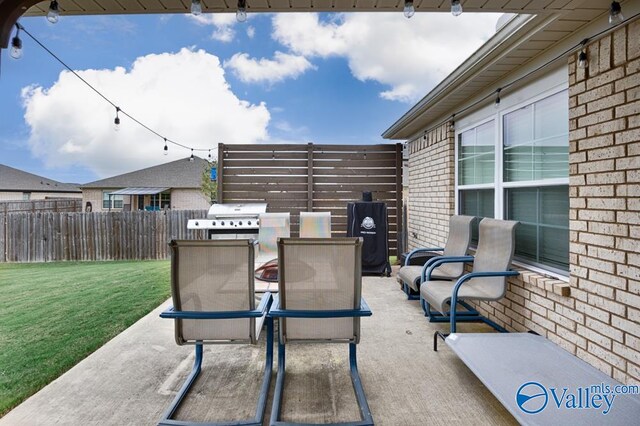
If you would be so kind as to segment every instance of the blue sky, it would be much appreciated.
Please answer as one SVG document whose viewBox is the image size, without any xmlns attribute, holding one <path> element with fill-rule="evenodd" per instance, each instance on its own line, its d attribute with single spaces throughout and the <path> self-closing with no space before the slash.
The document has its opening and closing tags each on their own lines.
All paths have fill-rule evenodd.
<svg viewBox="0 0 640 426">
<path fill-rule="evenodd" d="M 42 17 L 21 19 L 25 28 L 117 105 L 168 138 L 192 147 L 215 150 L 216 143 L 325 143 L 358 144 L 385 143 L 380 134 L 493 34 L 498 15 L 464 15 L 455 18 L 447 14 L 416 14 L 410 21 L 400 14 L 299 14 L 253 15 L 242 25 L 229 15 L 202 15 L 199 20 L 187 15 L 151 15 L 62 17 L 55 26 Z M 188 156 L 190 151 L 169 145 L 169 156 L 162 156 L 164 141 L 123 117 L 119 131 L 114 130 L 115 109 L 82 84 L 27 36 L 21 33 L 25 53 L 21 60 L 11 60 L 6 49 L 2 51 L 0 92 L 0 163 L 61 181 L 82 183 Z"/>
</svg>

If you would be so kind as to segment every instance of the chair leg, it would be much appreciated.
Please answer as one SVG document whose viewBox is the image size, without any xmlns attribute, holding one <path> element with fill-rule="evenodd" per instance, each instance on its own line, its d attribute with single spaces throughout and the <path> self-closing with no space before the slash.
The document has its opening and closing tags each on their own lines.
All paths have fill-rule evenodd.
<svg viewBox="0 0 640 426">
<path fill-rule="evenodd" d="M 359 407 L 362 420 L 353 422 L 342 422 L 337 424 L 343 426 L 373 426 L 374 424 L 370 409 L 368 405 L 357 367 L 357 355 L 355 343 L 350 343 L 349 352 L 350 373 L 354 390 Z M 283 426 L 302 425 L 297 423 L 279 421 L 284 387 L 286 357 L 285 346 L 279 340 L 278 349 L 278 369 L 270 422 L 270 426 Z"/>
<path fill-rule="evenodd" d="M 203 354 L 203 347 L 202 343 L 196 343 L 195 348 L 195 358 L 193 367 L 191 372 L 185 381 L 185 382 L 176 396 L 170 406 L 164 414 L 159 424 L 160 425 L 167 424 L 163 422 L 170 420 L 177 410 L 190 388 L 201 371 L 201 367 Z"/>
<path fill-rule="evenodd" d="M 202 423 L 187 421 L 172 420 L 172 418 L 201 371 L 201 367 L 203 355 L 203 344 L 198 342 L 195 346 L 195 358 L 194 365 L 190 374 L 170 406 L 164 414 L 161 420 L 158 424 L 160 426 L 198 425 L 219 426 L 233 425 L 236 426 L 262 426 L 264 417 L 269 390 L 272 372 L 273 358 L 273 335 L 274 329 L 273 322 L 273 318 L 267 317 L 266 320 L 267 328 L 265 365 L 262 384 L 258 400 L 255 417 L 244 421 L 236 421 L 216 423 Z"/>
</svg>

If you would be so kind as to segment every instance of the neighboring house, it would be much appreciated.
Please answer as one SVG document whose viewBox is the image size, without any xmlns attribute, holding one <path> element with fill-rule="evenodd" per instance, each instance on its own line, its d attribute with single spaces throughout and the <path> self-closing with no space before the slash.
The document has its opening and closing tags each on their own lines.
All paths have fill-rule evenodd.
<svg viewBox="0 0 640 426">
<path fill-rule="evenodd" d="M 77 184 L 62 183 L 40 176 L 26 172 L 4 165 L 0 164 L 0 201 L 22 201 L 39 200 L 55 198 L 81 198 L 81 192 Z"/>
<path fill-rule="evenodd" d="M 626 383 L 640 383 L 640 139 L 640 2 L 622 2 L 624 16 L 634 18 L 615 28 L 608 23 L 608 2 L 573 2 L 574 9 L 552 14 L 514 16 L 483 46 L 382 134 L 387 139 L 407 139 L 409 154 L 409 248 L 442 245 L 446 239 L 448 216 L 459 213 L 520 221 L 514 264 L 522 273 L 511 282 L 505 299 L 498 303 L 480 303 L 479 310 L 511 331 L 535 330 L 616 379 Z M 589 66 L 579 67 L 579 59 L 584 59 Z"/>
<path fill-rule="evenodd" d="M 196 157 L 192 162 L 187 158 L 96 181 L 81 185 L 83 204 L 86 210 L 96 211 L 147 210 L 172 209 L 180 210 L 195 209 L 206 209 L 210 208 L 210 202 L 202 192 L 201 185 L 202 177 L 207 161 Z"/>
</svg>

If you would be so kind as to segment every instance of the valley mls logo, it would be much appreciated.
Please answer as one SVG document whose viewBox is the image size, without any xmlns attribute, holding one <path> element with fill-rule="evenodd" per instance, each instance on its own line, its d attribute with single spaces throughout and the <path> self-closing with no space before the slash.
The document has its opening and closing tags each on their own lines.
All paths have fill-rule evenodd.
<svg viewBox="0 0 640 426">
<path fill-rule="evenodd" d="M 583 410 L 587 409 L 601 411 L 602 415 L 608 414 L 612 408 L 615 399 L 617 395 L 640 393 L 640 385 L 612 385 L 604 383 L 576 388 L 572 391 L 567 387 L 558 388 L 552 387 L 548 388 L 537 382 L 531 381 L 520 386 L 515 395 L 517 406 L 526 414 L 536 414 L 546 409 L 548 405 L 553 409 Z"/>
<path fill-rule="evenodd" d="M 375 228 L 375 223 L 372 217 L 365 217 L 361 224 L 361 227 L 366 228 L 364 229 L 370 230 Z"/>
<path fill-rule="evenodd" d="M 545 409 L 548 403 L 548 394 L 546 388 L 537 382 L 527 382 L 521 386 L 516 393 L 516 400 L 517 404 L 522 411 L 528 414 L 536 414 Z"/>
</svg>

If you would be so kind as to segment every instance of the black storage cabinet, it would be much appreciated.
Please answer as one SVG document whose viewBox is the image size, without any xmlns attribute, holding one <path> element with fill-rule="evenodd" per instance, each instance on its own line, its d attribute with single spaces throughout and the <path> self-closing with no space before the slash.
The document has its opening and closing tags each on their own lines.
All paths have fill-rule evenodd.
<svg viewBox="0 0 640 426">
<path fill-rule="evenodd" d="M 388 232 L 388 224 L 387 207 L 385 203 L 381 202 L 361 202 L 351 202 L 347 204 L 347 237 L 363 237 L 362 258 L 362 270 L 363 274 L 385 275 L 390 277 L 391 269 L 389 261 Z"/>
</svg>

